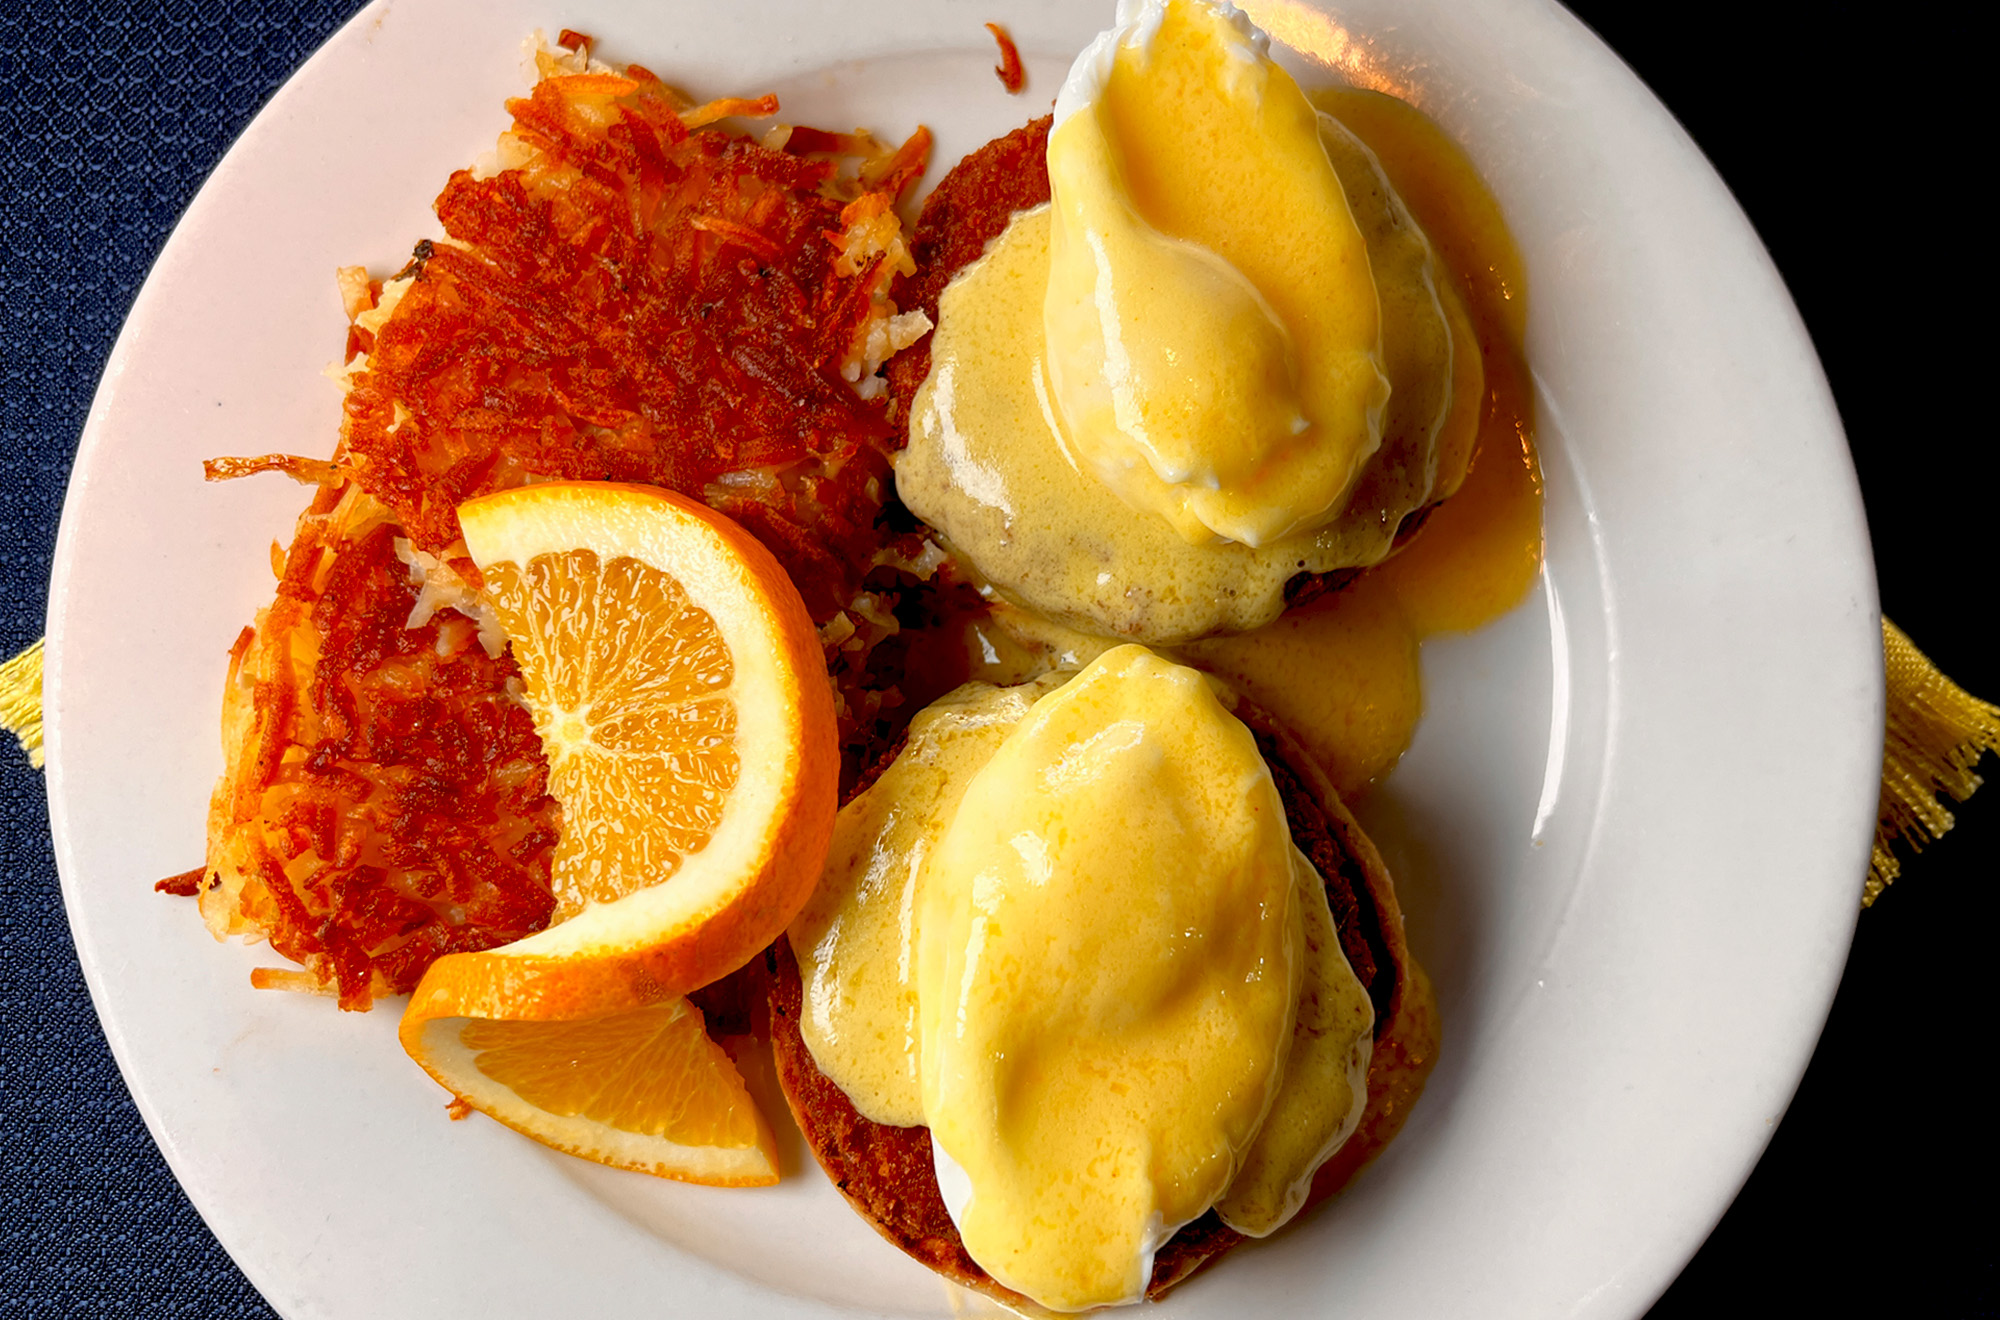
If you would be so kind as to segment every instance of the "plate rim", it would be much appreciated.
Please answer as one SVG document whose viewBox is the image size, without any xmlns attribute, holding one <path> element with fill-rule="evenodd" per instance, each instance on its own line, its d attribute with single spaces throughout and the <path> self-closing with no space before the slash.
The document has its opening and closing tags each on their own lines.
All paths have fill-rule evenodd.
<svg viewBox="0 0 2000 1320">
<path fill-rule="evenodd" d="M 115 403 L 117 380 L 131 364 L 135 352 L 135 327 L 142 327 L 150 312 L 149 298 L 159 297 L 156 277 L 167 267 L 191 217 L 199 216 L 218 179 L 227 177 L 230 159 L 251 136 L 289 104 L 288 96 L 300 81 L 312 75 L 350 35 L 389 11 L 389 0 L 377 0 L 350 19 L 295 72 L 265 106 L 218 165 L 174 229 L 141 290 L 109 356 L 99 388 L 91 406 L 65 500 L 52 568 L 49 614 L 49 690 L 50 694 L 48 794 L 64 899 L 83 970 L 106 1035 L 149 1130 L 183 1187 L 189 1186 L 178 1144 L 132 1074 L 122 1028 L 113 1028 L 119 1014 L 107 1011 L 110 994 L 105 979 L 108 974 L 93 955 L 93 945 L 87 934 L 89 901 L 74 877 L 75 864 L 68 832 L 68 794 L 72 792 L 70 768 L 64 757 L 64 708 L 71 663 L 63 645 L 59 595 L 65 594 L 73 567 L 74 511 L 86 499 L 97 459 L 96 450 L 107 443 L 105 418 Z M 1786 1103 L 1797 1086 L 1832 1001 L 1832 994 L 1859 909 L 1858 900 L 1850 907 L 1839 943 L 1841 956 L 1830 960 L 1830 970 L 1810 1032 L 1804 1036 L 1794 1068 L 1781 1088 Z M 1763 1152 L 1770 1131 L 1755 1143 L 1732 1186 L 1659 1283 L 1659 1290 L 1667 1285 L 1727 1208 L 1735 1192 Z M 1572 23 L 1650 101 L 1652 96 L 1599 40 L 1566 12 L 1533 0 L 1531 6 L 1555 11 Z M 218 1232 L 218 1239 L 268 1298 L 273 1292 L 262 1275 L 228 1239 Z M 1870 565 L 1860 610 L 1867 620 L 1880 621 Z M 1810 355 L 1810 341 L 1788 297 L 1783 304 Z M 1848 461 L 1849 484 L 1854 484 L 1853 512 L 1858 522 L 1860 496 Z M 1818 383 L 1827 411 L 1832 413 L 1832 401 L 1822 374 Z M 1834 415 L 1831 434 L 1842 446 L 1842 462 L 1847 462 L 1838 420 Z M 190 1199 L 214 1231 L 209 1209 L 191 1194 Z M 1699 152 L 1667 115 L 1669 123 L 1689 151 Z M 1769 267 L 1769 256 L 1751 235 L 1759 257 Z M 1879 727 L 1879 675 L 1875 697 Z M 1735 218 L 1747 228 L 1748 223 L 1737 209 Z M 1490 6 L 1496 10 L 1508 7 L 1502 3 Z M 1861 544 L 1867 546 L 1864 525 Z M 1654 101 L 1661 115 L 1667 112 Z M 1775 267 L 1768 272 L 1776 280 Z"/>
</svg>

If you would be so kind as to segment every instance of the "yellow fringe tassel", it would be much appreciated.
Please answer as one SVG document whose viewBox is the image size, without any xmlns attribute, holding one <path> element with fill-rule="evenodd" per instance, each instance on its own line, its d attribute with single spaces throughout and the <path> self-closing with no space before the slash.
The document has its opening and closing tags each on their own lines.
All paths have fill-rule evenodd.
<svg viewBox="0 0 2000 1320">
<path fill-rule="evenodd" d="M 1939 799 L 1942 793 L 1961 803 L 1983 782 L 1973 770 L 1985 752 L 2000 749 L 2000 707 L 1976 699 L 1945 677 L 1898 627 L 1883 618 L 1887 708 L 1880 805 L 1870 873 L 1864 887 L 1862 905 L 1867 908 L 1900 873 L 1901 865 L 1890 844 L 1902 839 L 1913 853 L 1952 828 L 1955 818 Z"/>
<path fill-rule="evenodd" d="M 37 640 L 34 644 L 0 666 L 0 727 L 15 735 L 34 768 L 41 769 L 44 764 L 41 699 L 43 671 L 43 641 Z"/>
</svg>

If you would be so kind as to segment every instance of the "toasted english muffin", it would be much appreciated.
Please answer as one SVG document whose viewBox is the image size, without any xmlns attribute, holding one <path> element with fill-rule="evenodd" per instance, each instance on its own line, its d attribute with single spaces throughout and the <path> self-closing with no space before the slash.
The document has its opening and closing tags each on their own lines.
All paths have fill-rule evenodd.
<svg viewBox="0 0 2000 1320">
<path fill-rule="evenodd" d="M 1328 778 L 1292 735 L 1251 704 L 1240 700 L 1233 709 L 1250 729 L 1277 785 L 1294 842 L 1320 874 L 1346 959 L 1367 991 L 1376 1015 L 1365 1106 L 1357 1129 L 1314 1176 L 1307 1208 L 1348 1183 L 1399 1132 L 1435 1061 L 1440 1027 L 1432 985 L 1410 954 L 1393 886 L 1380 856 L 1336 794 Z M 944 1277 L 1023 1311 L 1041 1313 L 1037 1304 L 993 1280 L 967 1253 L 938 1189 L 928 1128 L 884 1126 L 860 1115 L 846 1095 L 818 1068 L 801 1035 L 802 982 L 790 944 L 782 938 L 770 953 L 770 1027 L 780 1082 L 791 1110 L 815 1158 L 856 1211 L 891 1242 Z M 1147 1295 L 1154 1299 L 1244 1239 L 1210 1211 L 1182 1228 L 1157 1250 Z M 853 790 L 857 797 L 893 759 L 891 755 Z"/>
<path fill-rule="evenodd" d="M 1384 345 L 1393 385 L 1381 446 L 1358 476 L 1345 513 L 1321 532 L 1286 537 L 1259 550 L 1230 543 L 1192 549 L 1164 532 L 1131 544 L 1104 539 L 1098 528 L 1052 527 L 1049 509 L 1019 510 L 996 530 L 990 494 L 969 495 L 927 455 L 913 468 L 898 459 L 903 496 L 982 586 L 1066 627 L 1151 645 L 1174 645 L 1262 626 L 1287 609 L 1341 588 L 1363 569 L 1403 548 L 1467 475 L 1486 392 L 1475 333 L 1449 275 L 1434 261 L 1427 242 L 1366 145 L 1328 118 L 1324 137 L 1339 166 L 1352 209 L 1371 234 L 1370 256 L 1403 273 L 1420 272 L 1412 296 L 1385 297 Z M 896 303 L 937 326 L 945 289 L 988 251 L 1018 215 L 1051 202 L 1046 153 L 1052 119 L 1046 116 L 974 150 L 943 177 L 926 201 L 909 243 L 915 270 L 891 286 Z M 903 445 L 909 448 L 932 358 L 934 331 L 890 359 L 885 370 Z M 1100 573 L 1094 593 L 1078 594 L 1050 567 L 1053 541 L 1072 532 L 1082 538 L 1073 552 Z M 1107 496 L 1092 506 L 1100 519 L 1122 517 L 1126 507 Z M 1193 579 L 1161 583 L 1157 575 L 1204 565 Z M 1140 543 L 1149 553 L 1130 558 Z"/>
</svg>

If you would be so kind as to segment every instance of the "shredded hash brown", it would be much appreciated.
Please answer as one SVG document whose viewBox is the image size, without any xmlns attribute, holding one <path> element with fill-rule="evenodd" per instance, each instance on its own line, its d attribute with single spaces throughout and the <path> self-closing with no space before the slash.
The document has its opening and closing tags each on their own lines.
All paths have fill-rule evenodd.
<svg viewBox="0 0 2000 1320">
<path fill-rule="evenodd" d="M 884 525 L 894 425 L 876 368 L 929 324 L 897 313 L 888 286 L 911 268 L 895 205 L 928 164 L 927 130 L 892 151 L 868 136 L 780 126 L 755 139 L 724 120 L 776 113 L 774 97 L 695 104 L 639 65 L 616 71 L 590 58 L 588 38 L 565 31 L 561 50 L 542 50 L 533 94 L 508 103 L 514 121 L 489 163 L 454 174 L 435 204 L 444 232 L 387 283 L 341 271 L 349 319 L 342 439 L 330 462 L 279 455 L 211 463 L 211 478 L 280 470 L 316 488 L 288 552 L 274 551 L 278 596 L 232 648 L 224 711 L 225 772 L 211 800 L 208 858 L 200 875 L 161 882 L 169 892 L 195 891 L 214 933 L 265 938 L 304 972 L 263 972 L 258 984 L 332 992 L 346 1009 L 410 988 L 441 953 L 497 947 L 549 922 L 549 863 L 561 819 L 511 655 L 480 599 L 454 508 L 476 495 L 544 478 L 660 484 L 705 500 L 749 527 L 790 572 L 823 634 L 850 742 L 868 741 L 883 703 L 897 700 L 867 664 L 875 644 L 895 633 L 897 567 L 931 562 L 916 534 Z"/>
</svg>

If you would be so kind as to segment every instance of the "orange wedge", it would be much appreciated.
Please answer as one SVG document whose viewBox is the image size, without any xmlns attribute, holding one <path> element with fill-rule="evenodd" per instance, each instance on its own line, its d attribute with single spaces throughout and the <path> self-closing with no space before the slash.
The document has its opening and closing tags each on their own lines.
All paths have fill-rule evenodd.
<svg viewBox="0 0 2000 1320">
<path fill-rule="evenodd" d="M 405 1049 L 457 1099 L 547 1146 L 607 1165 L 713 1186 L 764 1186 L 779 1180 L 773 1135 L 728 1055 L 708 1036 L 699 1009 L 678 995 L 656 1000 L 644 992 L 607 983 L 591 986 L 562 1009 L 566 1016 L 522 1019 L 523 1004 L 505 994 L 484 998 L 436 971 L 459 954 L 434 963 L 406 1011 L 399 1030 Z M 545 1013 L 553 1009 L 544 997 L 530 1006 Z"/>
<path fill-rule="evenodd" d="M 768 944 L 805 902 L 822 869 L 835 809 L 838 756 L 831 694 L 816 633 L 795 588 L 770 554 L 741 527 L 704 506 L 658 488 L 563 482 L 534 484 L 470 501 L 458 511 L 468 550 L 523 672 L 524 694 L 550 761 L 550 790 L 564 810 L 552 874 L 558 909 L 550 928 L 497 950 L 439 958 L 416 989 L 399 1029 L 406 1051 L 461 1100 L 551 1146 L 611 1164 L 704 1183 L 747 1184 L 776 1181 L 771 1132 L 684 994 L 737 969 Z"/>
</svg>

